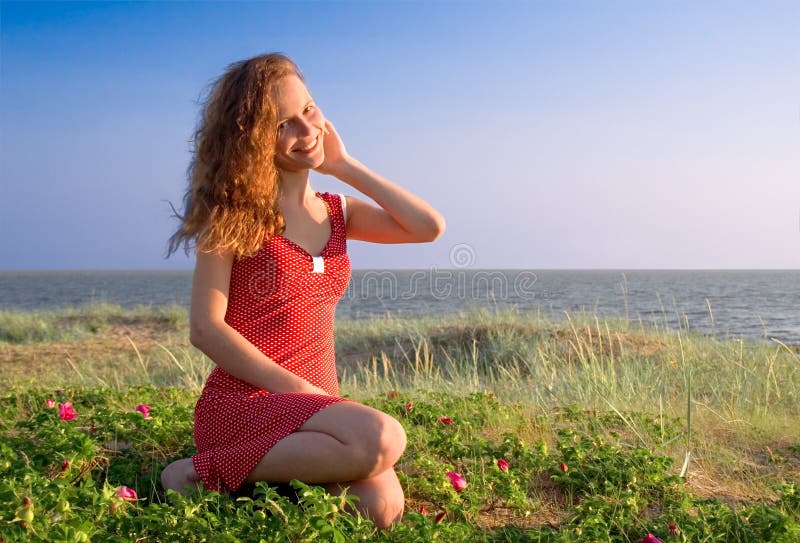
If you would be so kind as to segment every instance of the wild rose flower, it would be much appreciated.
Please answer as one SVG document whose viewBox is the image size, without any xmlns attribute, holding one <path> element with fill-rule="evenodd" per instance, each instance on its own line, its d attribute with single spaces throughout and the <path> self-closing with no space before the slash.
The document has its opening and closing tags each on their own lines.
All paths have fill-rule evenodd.
<svg viewBox="0 0 800 543">
<path fill-rule="evenodd" d="M 509 463 L 505 459 L 501 458 L 497 460 L 497 465 L 500 470 L 504 471 L 508 471 L 509 469 Z"/>
<path fill-rule="evenodd" d="M 116 495 L 124 500 L 133 501 L 137 500 L 137 496 L 136 491 L 126 486 L 121 486 L 117 491 Z"/>
<path fill-rule="evenodd" d="M 446 472 L 446 476 L 450 479 L 452 485 L 455 491 L 461 493 L 467 486 L 467 482 L 465 478 L 459 474 L 455 472 Z"/>
<path fill-rule="evenodd" d="M 65 459 L 62 463 L 61 467 L 61 471 L 63 472 L 68 470 L 69 469 L 71 465 L 69 461 Z"/>
<path fill-rule="evenodd" d="M 568 467 L 567 464 L 562 462 L 559 467 L 560 467 L 560 470 L 565 473 L 568 471 Z"/>
<path fill-rule="evenodd" d="M 444 518 L 446 514 L 446 512 L 444 511 L 440 511 L 435 517 L 435 523 L 440 523 Z"/>
<path fill-rule="evenodd" d="M 59 405 L 59 415 L 61 419 L 66 421 L 70 421 L 74 419 L 78 416 L 76 412 L 73 408 L 71 402 L 66 402 Z"/>
<path fill-rule="evenodd" d="M 142 414 L 145 419 L 150 418 L 150 414 L 151 406 L 143 404 L 141 404 L 136 407 L 136 411 L 140 412 Z"/>
<path fill-rule="evenodd" d="M 663 543 L 661 540 L 651 533 L 648 533 L 641 541 L 640 543 Z"/>
<path fill-rule="evenodd" d="M 409 401 L 405 406 L 405 410 L 410 413 L 413 409 L 413 401 Z"/>
<path fill-rule="evenodd" d="M 452 419 L 450 417 L 446 417 L 442 415 L 441 414 L 438 418 L 438 420 L 442 423 L 446 425 L 450 425 L 452 423 Z"/>
<path fill-rule="evenodd" d="M 56 405 L 56 404 L 55 400 L 51 398 L 47 398 L 45 402 L 46 407 L 50 408 L 54 408 Z"/>
</svg>

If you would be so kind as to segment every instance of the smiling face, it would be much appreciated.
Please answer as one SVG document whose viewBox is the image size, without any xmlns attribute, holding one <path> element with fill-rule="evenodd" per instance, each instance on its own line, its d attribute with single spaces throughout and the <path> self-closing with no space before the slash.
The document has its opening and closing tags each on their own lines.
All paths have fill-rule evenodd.
<svg viewBox="0 0 800 543">
<path fill-rule="evenodd" d="M 321 165 L 324 160 L 323 135 L 325 118 L 315 103 L 304 83 L 296 75 L 289 75 L 280 79 L 272 96 L 277 112 L 275 163 L 278 168 L 289 171 L 296 171 L 312 169 Z"/>
</svg>

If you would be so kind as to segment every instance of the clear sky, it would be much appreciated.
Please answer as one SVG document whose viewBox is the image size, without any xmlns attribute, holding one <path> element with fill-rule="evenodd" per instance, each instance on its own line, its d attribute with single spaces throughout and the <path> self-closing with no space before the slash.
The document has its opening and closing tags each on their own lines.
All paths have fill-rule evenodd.
<svg viewBox="0 0 800 543">
<path fill-rule="evenodd" d="M 800 268 L 800 1 L 552 1 L 531 2 L 152 2 L 144 3 L 2 2 L 0 56 L 0 269 L 92 269 L 189 268 L 193 261 L 180 255 L 164 260 L 165 241 L 175 226 L 166 201 L 179 202 L 185 187 L 191 137 L 204 87 L 234 61 L 278 50 L 296 59 L 318 104 L 337 127 L 350 153 L 377 172 L 426 199 L 446 217 L 448 231 L 435 243 L 399 245 L 348 242 L 354 268 L 708 268 Z M 313 175 L 311 184 L 318 190 L 360 194 L 335 178 Z"/>
</svg>

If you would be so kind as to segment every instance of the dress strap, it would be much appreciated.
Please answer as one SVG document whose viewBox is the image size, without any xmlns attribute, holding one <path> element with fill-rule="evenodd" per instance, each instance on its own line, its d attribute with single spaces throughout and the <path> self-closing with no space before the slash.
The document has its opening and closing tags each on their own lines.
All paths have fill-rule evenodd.
<svg viewBox="0 0 800 543">
<path fill-rule="evenodd" d="M 336 237 L 342 241 L 346 240 L 346 204 L 345 195 L 341 193 L 323 192 L 316 193 L 321 197 L 327 206 L 332 228 L 331 238 Z M 337 206 L 337 196 L 339 201 Z"/>
<path fill-rule="evenodd" d="M 345 195 L 341 193 L 337 193 L 340 198 L 341 205 L 344 222 L 346 223 L 347 219 L 347 215 L 346 202 Z"/>
<path fill-rule="evenodd" d="M 320 191 L 319 195 L 328 206 L 329 212 L 332 220 L 334 216 L 341 216 L 342 221 L 341 223 L 344 228 L 345 223 L 346 225 L 347 215 L 346 202 L 345 195 L 341 193 L 335 193 L 327 192 L 321 193 Z M 338 195 L 339 203 L 338 209 L 335 203 Z M 339 208 L 341 211 L 341 215 L 337 212 Z"/>
</svg>

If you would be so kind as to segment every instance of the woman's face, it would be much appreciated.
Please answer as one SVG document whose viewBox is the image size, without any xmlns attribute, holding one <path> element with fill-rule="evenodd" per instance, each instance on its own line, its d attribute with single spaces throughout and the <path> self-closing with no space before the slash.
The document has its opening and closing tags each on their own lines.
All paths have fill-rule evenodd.
<svg viewBox="0 0 800 543">
<path fill-rule="evenodd" d="M 324 162 L 323 133 L 326 119 L 316 105 L 304 83 L 295 74 L 281 78 L 272 97 L 277 109 L 278 115 L 276 130 L 277 136 L 275 154 L 275 162 L 278 168 L 289 171 L 296 171 L 316 168 Z"/>
</svg>

